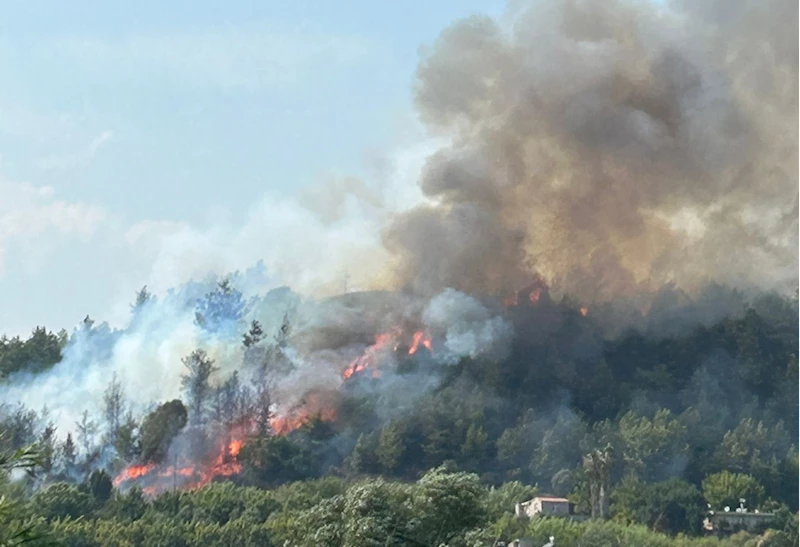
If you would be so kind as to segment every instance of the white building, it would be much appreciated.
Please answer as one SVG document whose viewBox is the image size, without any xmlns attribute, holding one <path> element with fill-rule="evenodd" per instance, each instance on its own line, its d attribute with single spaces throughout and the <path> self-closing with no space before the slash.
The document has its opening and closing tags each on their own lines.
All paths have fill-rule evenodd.
<svg viewBox="0 0 800 547">
<path fill-rule="evenodd" d="M 573 506 L 568 499 L 559 497 L 539 496 L 528 501 L 516 504 L 515 509 L 515 513 L 517 517 L 521 517 L 525 516 L 531 518 L 537 515 L 548 516 L 559 516 L 568 517 L 574 513 Z"/>
</svg>

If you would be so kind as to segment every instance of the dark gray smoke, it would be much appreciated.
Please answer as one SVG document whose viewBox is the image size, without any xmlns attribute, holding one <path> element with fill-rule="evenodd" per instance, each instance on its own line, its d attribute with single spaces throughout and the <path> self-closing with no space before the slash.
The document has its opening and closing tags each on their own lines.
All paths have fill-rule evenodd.
<svg viewBox="0 0 800 547">
<path fill-rule="evenodd" d="M 667 7 L 622 0 L 542 0 L 511 10 L 508 24 L 479 16 L 461 20 L 446 29 L 422 60 L 417 71 L 416 100 L 422 118 L 432 132 L 453 142 L 430 158 L 419 186 L 430 202 L 397 216 L 384 233 L 385 247 L 396 256 L 395 273 L 400 284 L 429 294 L 446 286 L 465 291 L 506 292 L 517 289 L 535 271 L 559 287 L 583 298 L 606 298 L 672 283 L 691 291 L 711 279 L 740 287 L 793 288 L 797 284 L 798 212 L 798 73 L 796 0 L 719 0 L 674 2 Z"/>
</svg>

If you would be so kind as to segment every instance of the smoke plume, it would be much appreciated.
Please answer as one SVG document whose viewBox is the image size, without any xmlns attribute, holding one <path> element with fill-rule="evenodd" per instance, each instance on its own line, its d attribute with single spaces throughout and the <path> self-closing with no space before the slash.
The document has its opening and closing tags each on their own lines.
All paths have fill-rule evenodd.
<svg viewBox="0 0 800 547">
<path fill-rule="evenodd" d="M 415 95 L 420 114 L 432 133 L 449 138 L 453 144 L 430 157 L 419 185 L 430 202 L 398 215 L 384 232 L 385 247 L 395 255 L 394 271 L 398 283 L 426 293 L 448 287 L 466 291 L 508 292 L 519 288 L 522 279 L 536 271 L 561 288 L 585 298 L 608 298 L 673 282 L 690 291 L 711 279 L 741 287 L 793 288 L 797 280 L 798 215 L 797 170 L 797 3 L 785 0 L 676 2 L 665 8 L 648 3 L 619 0 L 543 0 L 513 11 L 510 25 L 479 16 L 458 21 L 445 30 L 418 66 Z"/>
<path fill-rule="evenodd" d="M 431 300 L 423 315 L 423 320 L 432 330 L 444 333 L 445 354 L 439 358 L 444 362 L 457 362 L 462 359 L 482 357 L 500 359 L 504 358 L 511 339 L 512 326 L 500 316 L 492 317 L 491 313 L 474 298 L 468 295 L 449 289 Z"/>
</svg>

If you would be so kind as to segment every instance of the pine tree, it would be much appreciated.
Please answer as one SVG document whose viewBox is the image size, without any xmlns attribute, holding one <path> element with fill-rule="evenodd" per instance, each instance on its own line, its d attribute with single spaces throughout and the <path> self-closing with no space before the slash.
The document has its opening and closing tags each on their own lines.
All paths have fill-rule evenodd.
<svg viewBox="0 0 800 547">
<path fill-rule="evenodd" d="M 477 425 L 473 423 L 469 427 L 466 434 L 465 441 L 461 449 L 462 454 L 466 461 L 474 468 L 479 468 L 484 462 L 488 456 L 488 436 L 481 425 Z"/>
<path fill-rule="evenodd" d="M 60 448 L 60 454 L 64 471 L 68 474 L 73 473 L 75 469 L 77 450 L 71 433 L 68 433 L 65 440 Z"/>
<path fill-rule="evenodd" d="M 406 446 L 404 436 L 404 428 L 397 422 L 385 425 L 381 433 L 376 453 L 378 460 L 385 472 L 390 473 L 396 472 L 399 468 L 406 451 Z"/>
<path fill-rule="evenodd" d="M 260 435 L 266 435 L 271 432 L 272 404 L 272 388 L 277 376 L 290 372 L 293 366 L 286 354 L 288 347 L 288 341 L 291 331 L 291 324 L 287 313 L 273 339 L 273 343 L 264 348 L 256 344 L 247 348 L 245 354 L 245 364 L 255 368 L 251 381 L 253 388 L 253 413 L 256 431 Z"/>
<path fill-rule="evenodd" d="M 243 344 L 246 349 L 251 347 L 259 343 L 263 337 L 263 332 L 262 328 L 260 324 L 256 319 L 251 322 L 251 326 L 248 332 L 243 335 Z"/>
<path fill-rule="evenodd" d="M 347 460 L 347 466 L 350 471 L 357 474 L 370 474 L 378 471 L 378 462 L 375 450 L 375 441 L 361 433 L 358 438 L 356 443 L 352 451 Z"/>
<path fill-rule="evenodd" d="M 246 305 L 241 292 L 234 288 L 228 278 L 219 282 L 216 289 L 197 301 L 195 312 L 195 323 L 200 327 L 210 332 L 216 332 L 222 330 L 229 334 L 235 328 L 241 318 L 245 315 Z"/>
<path fill-rule="evenodd" d="M 117 431 L 116 442 L 114 447 L 118 455 L 125 461 L 132 461 L 139 454 L 138 424 L 129 410 Z"/>
<path fill-rule="evenodd" d="M 86 331 L 90 331 L 92 328 L 95 322 L 91 317 L 87 314 L 82 323 L 82 328 Z"/>
<path fill-rule="evenodd" d="M 115 447 L 119 437 L 119 433 L 125 408 L 123 390 L 115 372 L 109 385 L 105 391 L 103 399 L 104 403 L 105 433 L 105 442 Z"/>
<path fill-rule="evenodd" d="M 131 305 L 131 311 L 135 313 L 145 307 L 149 303 L 153 302 L 155 298 L 147 289 L 146 284 L 141 290 L 137 292 L 136 298 L 134 304 Z"/>
<path fill-rule="evenodd" d="M 56 458 L 56 441 L 55 436 L 56 428 L 52 422 L 46 425 L 40 437 L 41 455 L 42 459 L 40 465 L 42 469 L 45 473 L 49 473 L 54 466 L 54 461 Z"/>
<path fill-rule="evenodd" d="M 92 451 L 94 444 L 94 439 L 97 432 L 97 426 L 95 422 L 89 418 L 88 410 L 84 410 L 81 416 L 81 421 L 76 423 L 78 434 L 78 442 L 84 453 L 87 458 Z"/>
<path fill-rule="evenodd" d="M 213 373 L 218 370 L 214 365 L 214 361 L 209 358 L 204 350 L 197 349 L 188 356 L 181 360 L 188 371 L 181 379 L 182 387 L 187 397 L 190 424 L 194 426 L 201 426 L 205 423 L 207 409 L 212 393 L 210 378 Z"/>
</svg>

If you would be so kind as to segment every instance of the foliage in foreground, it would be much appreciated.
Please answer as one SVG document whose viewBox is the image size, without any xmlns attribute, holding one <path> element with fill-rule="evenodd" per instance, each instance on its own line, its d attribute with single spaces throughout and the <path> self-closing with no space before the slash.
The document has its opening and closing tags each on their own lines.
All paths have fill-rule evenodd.
<svg viewBox="0 0 800 547">
<path fill-rule="evenodd" d="M 559 547 L 757 547 L 781 547 L 797 544 L 797 516 L 788 514 L 773 524 L 776 528 L 755 536 L 742 532 L 724 539 L 689 537 L 681 533 L 671 536 L 654 531 L 646 525 L 609 521 L 574 522 L 557 518 L 517 519 L 513 514 L 514 503 L 528 498 L 536 489 L 514 482 L 493 488 L 484 487 L 475 474 L 452 472 L 443 467 L 429 471 L 415 483 L 390 482 L 380 478 L 354 481 L 330 477 L 293 483 L 270 490 L 235 485 L 229 482 L 214 483 L 196 491 L 170 491 L 148 501 L 137 488 L 125 493 L 114 492 L 107 500 L 98 499 L 98 493 L 75 487 L 54 485 L 34 497 L 23 510 L 41 521 L 55 544 L 73 547 L 192 546 L 204 547 L 225 546 L 328 546 L 361 547 L 365 546 L 458 547 L 487 546 L 521 537 L 531 538 L 536 546 L 546 543 L 549 536 L 556 536 Z"/>
<path fill-rule="evenodd" d="M 43 520 L 30 511 L 19 500 L 11 499 L 6 494 L 0 494 L 0 547 L 11 547 L 30 543 L 46 544 L 46 536 L 43 531 Z M 24 472 L 30 474 L 41 463 L 42 457 L 41 447 L 31 446 L 11 452 L 0 453 L 0 485 L 7 494 L 14 489 L 9 486 L 10 475 L 15 472 Z"/>
</svg>

